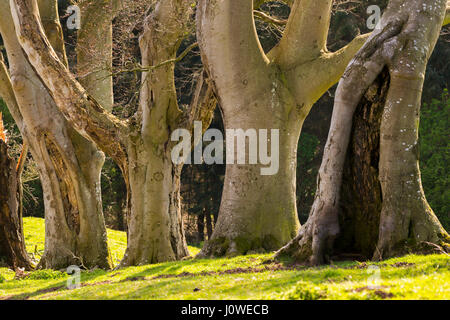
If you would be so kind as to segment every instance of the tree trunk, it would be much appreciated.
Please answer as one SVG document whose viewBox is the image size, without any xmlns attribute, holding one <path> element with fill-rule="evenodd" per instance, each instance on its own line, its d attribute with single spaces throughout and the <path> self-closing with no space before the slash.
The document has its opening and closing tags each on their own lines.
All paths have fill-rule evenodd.
<svg viewBox="0 0 450 320">
<path fill-rule="evenodd" d="M 427 63 L 438 37 L 446 9 L 446 1 L 417 0 L 408 4 L 403 0 L 391 0 L 380 23 L 380 29 L 373 34 L 348 67 L 338 87 L 331 127 L 319 176 L 317 195 L 308 220 L 295 239 L 278 251 L 277 256 L 288 255 L 300 262 L 318 264 L 328 260 L 331 254 L 341 250 L 355 250 L 366 257 L 372 256 L 377 260 L 411 252 L 431 252 L 449 250 L 450 237 L 441 225 L 426 201 L 421 184 L 417 147 L 421 92 Z M 346 163 L 355 167 L 345 168 Z"/>
<path fill-rule="evenodd" d="M 261 176 L 261 165 L 248 165 L 227 164 L 224 189 L 217 224 L 211 238 L 198 256 L 207 256 L 244 254 L 256 250 L 274 250 L 293 238 L 299 227 L 296 204 L 296 155 L 301 128 L 312 106 L 339 78 L 348 62 L 364 42 L 367 36 L 358 37 L 347 46 L 334 53 L 327 51 L 326 44 L 332 1 L 303 0 L 293 2 L 288 23 L 280 42 L 267 54 L 263 52 L 256 33 L 253 16 L 253 0 L 244 0 L 236 4 L 226 0 L 209 1 L 203 0 L 199 3 L 197 15 L 198 40 L 202 50 L 202 59 L 214 81 L 225 124 L 225 129 L 249 129 L 264 130 L 279 129 L 279 171 L 273 175 Z M 262 1 L 256 1 L 257 6 Z"/>
<path fill-rule="evenodd" d="M 279 155 L 279 169 L 277 174 L 271 175 L 261 175 L 261 169 L 268 166 L 257 164 L 227 164 L 221 205 L 216 226 L 212 236 L 202 250 L 201 255 L 212 256 L 245 254 L 250 251 L 269 251 L 277 249 L 295 236 L 299 226 L 297 215 L 295 179 L 296 172 L 295 163 L 299 133 L 299 129 L 294 127 L 289 129 L 280 121 L 277 125 L 266 120 L 273 116 L 271 105 L 264 105 L 264 99 L 257 100 L 247 106 L 248 117 L 244 117 L 240 114 L 231 112 L 225 115 L 225 129 L 232 129 L 241 128 L 245 131 L 249 129 L 263 129 L 272 128 L 280 128 Z M 248 159 L 249 144 L 246 144 L 246 158 Z M 268 141 L 268 149 L 271 143 L 277 143 Z"/>
<path fill-rule="evenodd" d="M 20 176 L 16 170 L 16 164 L 14 160 L 9 157 L 6 142 L 2 139 L 3 129 L 0 112 L 0 261 L 5 260 L 7 265 L 13 269 L 22 268 L 29 270 L 33 269 L 33 264 L 26 251 L 23 231 L 21 203 L 22 199 Z"/>
<path fill-rule="evenodd" d="M 121 266 L 164 261 L 178 259 L 187 255 L 187 248 L 183 233 L 179 197 L 179 179 L 181 167 L 173 167 L 170 150 L 175 144 L 171 143 L 170 136 L 172 131 L 179 128 L 191 129 L 194 120 L 201 119 L 206 125 L 211 119 L 211 90 L 207 82 L 203 80 L 199 83 L 201 97 L 185 114 L 178 108 L 174 79 L 174 65 L 180 42 L 185 36 L 186 26 L 189 22 L 191 2 L 186 0 L 180 1 L 159 1 L 144 23 L 144 33 L 140 39 L 142 62 L 146 69 L 142 76 L 142 87 L 138 112 L 131 119 L 124 121 L 107 112 L 95 98 L 86 91 L 53 52 L 40 27 L 35 0 L 13 1 L 14 24 L 22 46 L 30 62 L 46 85 L 58 107 L 78 132 L 95 143 L 114 160 L 121 169 L 128 189 L 128 247 Z"/>
<path fill-rule="evenodd" d="M 212 234 L 213 230 L 213 228 L 211 216 L 211 213 L 208 209 L 206 216 L 206 223 L 207 233 L 208 239 L 211 239 Z"/>
<path fill-rule="evenodd" d="M 279 155 L 275 155 L 279 163 L 278 171 L 271 175 L 261 175 L 261 169 L 266 165 L 256 164 L 249 164 L 249 143 L 245 143 L 246 164 L 227 164 L 221 203 L 217 222 L 212 236 L 200 252 L 199 257 L 245 254 L 254 251 L 275 250 L 293 237 L 299 226 L 296 209 L 295 182 L 295 161 L 300 128 L 297 121 L 301 122 L 294 98 L 287 87 L 284 74 L 274 65 L 267 65 L 256 38 L 251 11 L 252 5 L 251 1 L 245 1 L 236 6 L 224 1 L 209 3 L 202 1 L 197 12 L 198 38 L 202 51 L 202 57 L 215 83 L 223 117 L 225 130 L 241 129 L 245 131 L 255 129 L 258 136 L 259 130 L 267 130 L 269 140 L 272 129 L 279 129 Z M 273 142 L 260 141 L 267 144 L 268 151 Z M 246 64 L 240 64 L 244 60 L 248 60 Z M 233 159 L 237 159 L 236 150 Z M 226 136 L 227 141 L 233 137 Z"/>
<path fill-rule="evenodd" d="M 376 247 L 382 203 L 381 187 L 379 179 L 379 164 L 380 124 L 389 85 L 389 74 L 385 69 L 382 74 L 376 79 L 361 100 L 355 112 L 350 142 L 345 161 L 342 184 L 339 218 L 339 224 L 342 230 L 336 240 L 335 255 L 341 253 L 345 255 L 350 253 L 363 259 L 370 259 Z"/>
<path fill-rule="evenodd" d="M 46 213 L 46 231 L 44 255 L 41 259 L 40 265 L 45 268 L 63 268 L 73 264 L 88 268 L 98 267 L 108 269 L 112 266 L 107 245 L 106 229 L 102 212 L 100 185 L 100 174 L 104 159 L 103 154 L 97 151 L 92 144 L 69 129 L 70 133 L 56 138 L 64 138 L 66 148 L 62 150 L 49 138 L 50 134 L 46 134 L 42 142 L 38 141 L 40 148 L 35 154 L 40 154 L 37 161 L 43 188 Z"/>
<path fill-rule="evenodd" d="M 47 90 L 25 57 L 15 34 L 13 21 L 10 14 L 9 1 L 1 0 L 0 4 L 3 12 L 0 29 L 7 52 L 12 86 L 23 121 L 21 132 L 28 143 L 33 157 L 37 164 L 43 188 L 45 209 L 46 231 L 44 254 L 39 264 L 41 267 L 59 269 L 74 264 L 90 268 L 97 266 L 103 268 L 111 268 L 111 263 L 106 238 L 106 230 L 102 211 L 100 187 L 100 174 L 104 156 L 98 152 L 92 143 L 82 137 L 71 128 L 55 105 Z M 46 23 L 47 28 L 59 25 L 55 5 L 50 12 L 41 13 L 55 23 Z M 56 43 L 55 48 L 59 48 Z"/>
<path fill-rule="evenodd" d="M 136 117 L 140 120 L 139 132 L 134 132 L 135 136 L 127 141 L 127 150 L 129 169 L 130 212 L 128 216 L 128 247 L 121 266 L 179 260 L 189 255 L 182 222 L 180 191 L 180 178 L 182 165 L 172 164 L 171 151 L 174 144 L 169 140 L 172 130 L 184 128 L 191 131 L 194 120 L 201 120 L 205 129 L 209 126 L 215 102 L 211 103 L 212 91 L 202 73 L 199 78 L 189 111 L 183 114 L 178 107 L 174 78 L 174 63 L 167 63 L 176 59 L 178 49 L 189 23 L 190 1 L 163 1 L 158 2 L 144 22 L 144 32 L 140 39 L 140 46 L 143 66 L 148 66 L 150 70 L 143 73 L 139 109 Z"/>
<path fill-rule="evenodd" d="M 114 102 L 112 68 L 113 34 L 112 21 L 118 13 L 120 0 L 101 1 L 91 0 L 80 2 L 81 16 L 81 24 L 80 29 L 77 34 L 77 44 L 76 48 L 77 54 L 77 72 L 81 83 L 86 89 L 107 111 L 112 112 Z"/>
<path fill-rule="evenodd" d="M 173 166 L 169 151 L 162 151 L 158 155 L 156 151 L 146 151 L 142 149 L 130 153 L 130 169 L 129 185 L 130 195 L 128 219 L 128 243 L 125 255 L 120 266 L 139 265 L 178 260 L 189 255 L 185 238 L 181 216 L 180 189 L 180 179 L 181 167 Z"/>
</svg>

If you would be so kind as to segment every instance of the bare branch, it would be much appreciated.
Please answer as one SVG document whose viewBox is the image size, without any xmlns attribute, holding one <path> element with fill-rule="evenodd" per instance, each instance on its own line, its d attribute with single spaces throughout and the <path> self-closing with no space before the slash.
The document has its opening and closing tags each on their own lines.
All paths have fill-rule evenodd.
<svg viewBox="0 0 450 320">
<path fill-rule="evenodd" d="M 217 104 L 217 100 L 214 94 L 213 84 L 207 77 L 207 73 L 202 69 L 198 75 L 197 78 L 195 91 L 193 96 L 188 110 L 182 120 L 182 122 L 179 126 L 183 127 L 191 131 L 194 121 L 202 121 L 203 127 L 206 130 L 209 126 L 211 122 L 213 116 L 214 110 Z"/>
<path fill-rule="evenodd" d="M 148 72 L 165 66 L 171 64 L 175 64 L 181 61 L 188 54 L 195 48 L 199 46 L 197 41 L 186 48 L 178 57 L 161 62 L 153 66 L 139 66 L 134 68 L 121 70 L 115 72 L 110 76 L 122 73 L 133 72 Z"/>
<path fill-rule="evenodd" d="M 27 155 L 29 150 L 29 146 L 28 145 L 25 141 L 22 146 L 22 150 L 16 167 L 17 176 L 19 177 L 22 175 L 26 161 Z"/>
<path fill-rule="evenodd" d="M 263 21 L 271 24 L 280 25 L 285 25 L 287 24 L 287 20 L 282 19 L 278 19 L 267 14 L 261 11 L 255 10 L 254 11 L 254 15 Z"/>
</svg>

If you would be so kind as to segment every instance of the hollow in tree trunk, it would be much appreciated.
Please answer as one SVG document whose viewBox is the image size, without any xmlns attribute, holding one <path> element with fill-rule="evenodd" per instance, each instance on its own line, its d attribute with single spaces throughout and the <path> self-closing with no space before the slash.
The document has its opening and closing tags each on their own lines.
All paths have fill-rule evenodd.
<svg viewBox="0 0 450 320">
<path fill-rule="evenodd" d="M 316 197 L 308 220 L 293 240 L 277 252 L 276 257 L 287 255 L 299 262 L 318 264 L 328 261 L 334 253 L 357 253 L 377 260 L 412 252 L 440 252 L 449 251 L 450 237 L 439 222 L 426 200 L 421 183 L 417 142 L 421 94 L 427 62 L 437 41 L 446 10 L 446 1 L 417 0 L 413 1 L 391 0 L 378 27 L 348 67 L 338 86 L 330 131 L 319 175 Z"/>
<path fill-rule="evenodd" d="M 22 195 L 20 173 L 16 170 L 19 168 L 14 160 L 8 154 L 8 149 L 3 129 L 2 117 L 0 112 L 0 261 L 5 261 L 8 266 L 14 270 L 18 268 L 23 268 L 27 270 L 33 269 L 33 264 L 26 251 L 23 231 L 22 214 Z"/>
</svg>

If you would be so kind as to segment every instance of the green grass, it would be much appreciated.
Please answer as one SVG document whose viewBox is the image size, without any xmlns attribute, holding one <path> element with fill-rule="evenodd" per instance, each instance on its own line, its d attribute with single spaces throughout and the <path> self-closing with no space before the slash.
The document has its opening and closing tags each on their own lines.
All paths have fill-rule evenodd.
<svg viewBox="0 0 450 320">
<path fill-rule="evenodd" d="M 45 241 L 44 240 L 45 226 L 44 219 L 31 217 L 27 217 L 23 219 L 26 246 L 27 250 L 35 260 L 39 260 L 43 253 Z M 113 263 L 117 265 L 119 263 L 125 252 L 127 241 L 126 234 L 127 233 L 110 229 L 107 230 L 108 241 Z M 196 254 L 201 250 L 197 247 L 189 246 L 189 250 L 192 255 Z"/>
<path fill-rule="evenodd" d="M 294 268 L 271 262 L 271 253 L 218 259 L 194 259 L 107 271 L 99 270 L 83 271 L 81 275 L 81 288 L 69 291 L 66 286 L 69 276 L 62 271 L 41 270 L 30 273 L 28 277 L 21 279 L 14 279 L 14 272 L 5 268 L 0 268 L 0 298 L 23 299 L 450 299 L 450 257 L 445 255 L 434 255 L 422 256 L 412 255 L 388 260 L 378 263 L 339 262 L 334 265 L 315 268 L 298 267 Z M 24 227 L 28 250 L 38 256 L 42 254 L 44 229 L 43 219 L 25 218 Z M 119 261 L 126 247 L 126 235 L 122 232 L 108 230 L 111 252 L 115 262 Z M 192 254 L 198 253 L 199 248 L 189 247 Z M 379 280 L 375 280 L 378 273 L 379 269 Z"/>
</svg>

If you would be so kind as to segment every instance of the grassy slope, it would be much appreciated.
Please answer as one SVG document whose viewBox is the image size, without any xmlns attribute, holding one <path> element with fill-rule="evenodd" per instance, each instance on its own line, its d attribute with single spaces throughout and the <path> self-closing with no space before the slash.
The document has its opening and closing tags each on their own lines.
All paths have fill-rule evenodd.
<svg viewBox="0 0 450 320">
<path fill-rule="evenodd" d="M 450 299 L 450 257 L 443 255 L 417 256 L 412 255 L 376 263 L 341 262 L 335 265 L 317 268 L 291 268 L 270 262 L 271 254 L 208 260 L 189 260 L 128 268 L 114 271 L 95 270 L 83 272 L 81 276 L 82 287 L 74 290 L 66 290 L 67 275 L 63 272 L 47 270 L 35 271 L 24 279 L 14 280 L 14 272 L 0 267 L 0 298 L 27 299 Z M 24 225 L 28 250 L 38 258 L 42 254 L 44 242 L 43 237 L 44 225 L 42 219 L 32 218 L 25 218 Z M 126 235 L 122 232 L 108 230 L 111 252 L 115 262 L 118 262 L 126 247 Z M 371 288 L 375 284 L 370 280 L 376 272 L 368 265 L 374 265 L 380 268 L 380 280 L 378 288 Z M 192 255 L 198 252 L 198 248 L 190 247 Z"/>
</svg>

